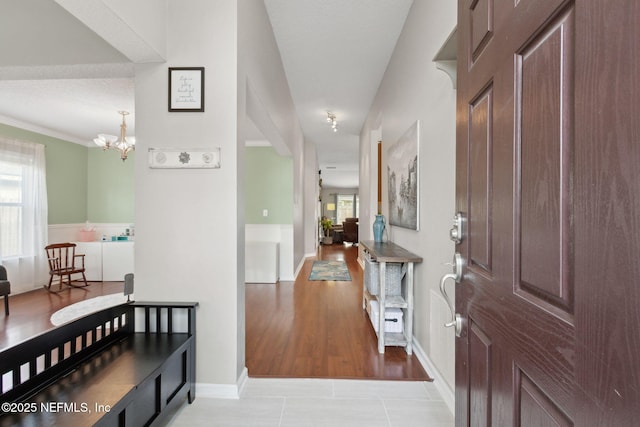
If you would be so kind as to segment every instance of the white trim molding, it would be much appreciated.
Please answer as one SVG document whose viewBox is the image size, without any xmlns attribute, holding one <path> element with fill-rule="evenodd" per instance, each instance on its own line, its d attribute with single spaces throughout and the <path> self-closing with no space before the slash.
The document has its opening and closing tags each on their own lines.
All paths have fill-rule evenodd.
<svg viewBox="0 0 640 427">
<path fill-rule="evenodd" d="M 248 371 L 245 366 L 239 377 L 236 384 L 222 384 L 200 383 L 196 383 L 196 395 L 199 397 L 225 399 L 239 399 L 243 389 L 248 377 Z"/>
<path fill-rule="evenodd" d="M 419 344 L 414 335 L 412 342 L 413 342 L 413 350 L 418 360 L 424 368 L 433 378 L 433 383 L 440 394 L 451 413 L 455 415 L 455 392 L 450 386 Z"/>
</svg>

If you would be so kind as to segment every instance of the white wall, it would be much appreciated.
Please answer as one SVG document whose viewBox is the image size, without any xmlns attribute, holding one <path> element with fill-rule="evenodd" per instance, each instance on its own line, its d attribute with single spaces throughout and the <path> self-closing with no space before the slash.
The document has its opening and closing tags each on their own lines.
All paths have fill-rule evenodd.
<svg viewBox="0 0 640 427">
<path fill-rule="evenodd" d="M 419 174 L 420 228 L 418 232 L 396 227 L 389 227 L 388 233 L 391 241 L 423 257 L 424 261 L 416 267 L 414 334 L 420 351 L 431 361 L 445 383 L 452 398 L 454 386 L 454 331 L 442 327 L 449 314 L 444 300 L 438 295 L 439 278 L 452 268 L 443 264 L 452 261 L 454 246 L 447 236 L 454 212 L 455 180 L 455 92 L 448 76 L 435 68 L 433 58 L 456 24 L 456 2 L 439 2 L 415 1 L 361 133 L 360 145 L 361 187 L 369 185 L 369 192 L 361 191 L 361 206 L 374 207 L 377 194 L 376 174 L 377 164 L 376 152 L 371 145 L 375 143 L 377 130 L 381 129 L 383 144 L 383 213 L 388 217 L 388 201 L 386 183 L 386 152 L 416 120 L 420 120 Z M 376 211 L 368 213 L 371 220 Z M 369 230 L 360 230 L 364 234 Z"/>
<path fill-rule="evenodd" d="M 316 162 L 313 153 L 304 149 L 304 142 L 273 33 L 263 2 L 190 0 L 168 0 L 166 31 L 166 64 L 136 64 L 136 123 L 137 151 L 146 154 L 149 148 L 185 147 L 221 148 L 221 169 L 149 169 L 146 155 L 135 156 L 136 296 L 139 300 L 165 300 L 198 301 L 200 306 L 197 312 L 197 380 L 200 394 L 234 396 L 245 373 L 244 322 L 244 248 L 245 236 L 243 187 L 244 144 L 249 118 L 248 106 L 269 135 L 294 158 L 294 201 L 293 248 L 287 255 L 293 265 L 303 260 L 305 247 L 305 210 L 314 211 L 316 197 L 306 197 L 305 154 L 309 153 L 311 163 Z M 205 66 L 205 112 L 169 113 L 167 109 L 167 67 Z"/>
<path fill-rule="evenodd" d="M 237 5 L 235 0 L 192 0 L 188 1 L 169 0 L 167 17 L 167 62 L 162 64 L 136 64 L 136 151 L 142 155 L 135 156 L 136 296 L 138 300 L 199 301 L 197 316 L 197 383 L 235 385 L 244 365 L 244 341 L 237 338 L 244 333 L 238 319 L 244 317 L 241 285 L 244 273 L 239 253 L 244 251 L 244 225 L 240 221 L 238 185 L 242 171 L 238 169 L 237 140 Z M 167 67 L 205 66 L 205 112 L 171 113 L 167 111 Z M 221 148 L 221 169 L 149 169 L 147 162 L 147 149 L 152 148 L 182 147 Z"/>
<path fill-rule="evenodd" d="M 133 2 L 129 0 L 103 0 L 119 17 L 148 43 L 149 47 L 155 51 L 160 57 L 165 58 L 166 54 L 167 16 L 167 6 L 168 0 L 137 0 Z"/>
<path fill-rule="evenodd" d="M 286 78 L 280 55 L 266 10 L 262 1 L 251 2 L 243 1 L 238 3 L 239 21 L 238 48 L 239 55 L 238 62 L 238 103 L 239 136 L 244 140 L 243 135 L 245 127 L 248 123 L 248 115 L 281 155 L 286 151 L 293 159 L 294 204 L 293 221 L 293 266 L 304 258 L 305 246 L 305 211 L 308 207 L 309 201 L 305 194 L 305 157 L 304 140 Z M 282 142 L 288 150 L 278 147 Z"/>
<path fill-rule="evenodd" d="M 305 164 L 304 168 L 305 172 L 303 198 L 304 196 L 304 256 L 308 257 L 316 254 L 319 236 L 317 234 L 318 227 L 317 222 L 320 216 L 318 209 L 319 188 L 318 181 L 318 173 L 319 167 L 315 145 L 309 142 L 305 142 L 305 156 L 304 160 Z M 303 261 L 299 259 L 298 264 Z"/>
<path fill-rule="evenodd" d="M 285 150 L 293 157 L 293 174 L 294 190 L 293 211 L 293 229 L 283 230 L 282 240 L 292 241 L 294 246 L 281 246 L 280 259 L 282 264 L 288 271 L 304 257 L 304 212 L 306 201 L 304 190 L 304 168 L 305 162 L 304 141 L 275 38 L 263 1 L 240 1 L 238 5 L 238 99 L 237 113 L 238 119 L 239 174 L 243 177 L 242 160 L 244 153 L 244 143 L 250 119 L 269 140 L 277 151 L 282 154 Z M 238 325 L 238 344 L 242 346 L 242 352 L 238 360 L 238 369 L 244 368 L 244 281 L 238 284 Z M 242 203 L 244 185 L 238 187 L 239 198 Z M 244 269 L 244 248 L 239 257 L 240 264 Z M 239 242 L 244 242 L 244 235 L 238 234 Z M 286 147 L 277 147 L 282 143 Z"/>
<path fill-rule="evenodd" d="M 380 130 L 378 128 L 377 121 L 369 119 L 363 129 L 360 139 L 359 190 L 360 201 L 359 212 L 359 240 L 373 240 L 373 235 L 372 228 L 373 222 L 377 213 L 377 144 L 382 138 Z"/>
<path fill-rule="evenodd" d="M 168 0 L 138 0 L 134 2 L 127 0 L 54 0 L 61 6 L 81 21 L 130 60 L 135 63 L 160 62 L 166 59 L 166 39 L 169 28 L 169 21 L 167 20 Z M 185 7 L 189 6 L 185 1 Z"/>
</svg>

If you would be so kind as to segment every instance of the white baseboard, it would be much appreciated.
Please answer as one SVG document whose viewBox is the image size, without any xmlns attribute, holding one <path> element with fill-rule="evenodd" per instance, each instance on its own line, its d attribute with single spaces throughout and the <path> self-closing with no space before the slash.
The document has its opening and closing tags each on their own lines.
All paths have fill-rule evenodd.
<svg viewBox="0 0 640 427">
<path fill-rule="evenodd" d="M 224 399 L 240 399 L 240 394 L 245 384 L 248 377 L 248 369 L 245 367 L 239 377 L 236 384 L 222 384 L 200 383 L 196 383 L 196 396 L 198 397 Z"/>
<path fill-rule="evenodd" d="M 451 413 L 455 415 L 455 392 L 447 382 L 439 371 L 421 347 L 414 336 L 412 342 L 413 351 L 417 358 L 429 375 L 431 375 L 434 381 L 433 382 L 436 388 L 440 394 Z"/>
<path fill-rule="evenodd" d="M 240 395 L 245 385 L 248 378 L 248 370 L 245 366 L 239 377 L 237 381 L 237 384 L 238 396 Z"/>
<path fill-rule="evenodd" d="M 304 256 L 299 263 L 296 269 L 295 274 L 293 280 L 295 281 L 299 274 L 304 264 L 307 259 L 316 257 L 316 254 L 314 253 L 310 254 L 305 254 Z"/>
<path fill-rule="evenodd" d="M 209 398 L 228 399 L 239 399 L 239 391 L 237 385 L 227 384 L 196 383 L 196 396 L 199 397 Z"/>
</svg>

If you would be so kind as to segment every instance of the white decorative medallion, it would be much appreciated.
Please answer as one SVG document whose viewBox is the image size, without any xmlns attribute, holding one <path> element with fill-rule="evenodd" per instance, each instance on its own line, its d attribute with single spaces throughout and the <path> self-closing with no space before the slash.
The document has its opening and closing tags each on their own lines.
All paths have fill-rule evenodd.
<svg viewBox="0 0 640 427">
<path fill-rule="evenodd" d="M 221 168 L 220 155 L 220 147 L 216 148 L 208 148 L 204 149 L 196 148 L 150 148 L 149 153 L 148 160 L 150 168 Z"/>
</svg>

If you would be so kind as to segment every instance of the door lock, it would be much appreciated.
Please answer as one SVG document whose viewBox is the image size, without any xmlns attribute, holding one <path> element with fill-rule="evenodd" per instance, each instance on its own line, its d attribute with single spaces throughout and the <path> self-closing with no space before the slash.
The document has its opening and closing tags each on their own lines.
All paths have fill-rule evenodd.
<svg viewBox="0 0 640 427">
<path fill-rule="evenodd" d="M 462 239 L 463 233 L 463 228 L 464 218 L 462 213 L 460 211 L 454 215 L 453 220 L 453 226 L 450 230 L 449 234 L 451 240 L 455 242 L 456 244 L 460 244 Z"/>
</svg>

